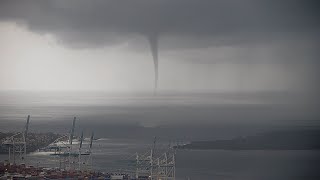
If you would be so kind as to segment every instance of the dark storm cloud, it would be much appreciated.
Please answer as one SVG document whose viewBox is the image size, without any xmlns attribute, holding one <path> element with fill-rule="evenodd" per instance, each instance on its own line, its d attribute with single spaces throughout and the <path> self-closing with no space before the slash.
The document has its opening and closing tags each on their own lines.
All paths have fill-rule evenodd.
<svg viewBox="0 0 320 180">
<path fill-rule="evenodd" d="M 196 46 L 207 46 L 219 44 L 246 43 L 249 41 L 263 41 L 273 36 L 274 32 L 293 32 L 301 34 L 305 34 L 318 32 L 320 27 L 318 19 L 319 15 L 318 9 L 319 5 L 316 1 L 290 0 L 277 1 L 238 0 L 221 0 L 217 1 L 209 0 L 133 0 L 129 1 L 115 0 L 88 1 L 80 0 L 56 1 L 28 0 L 24 1 L 4 0 L 0 4 L 0 18 L 3 20 L 23 22 L 32 31 L 40 33 L 52 33 L 66 45 L 76 47 L 93 47 L 117 43 L 125 41 L 137 35 L 145 36 L 156 33 L 160 36 L 174 37 L 176 44 L 174 43 L 174 47 L 184 44 L 183 47 Z M 189 45 L 185 45 L 185 42 L 190 42 Z"/>
</svg>

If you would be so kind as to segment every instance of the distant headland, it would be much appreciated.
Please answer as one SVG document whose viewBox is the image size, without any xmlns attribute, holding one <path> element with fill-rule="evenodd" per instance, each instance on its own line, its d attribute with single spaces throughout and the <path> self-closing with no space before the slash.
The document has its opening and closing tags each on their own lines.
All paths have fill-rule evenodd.
<svg viewBox="0 0 320 180">
<path fill-rule="evenodd" d="M 175 146 L 175 148 L 180 149 L 197 149 L 204 150 L 208 149 L 233 150 L 320 150 L 320 130 L 319 129 L 315 130 L 299 130 L 275 131 L 267 132 L 250 136 L 242 137 L 238 137 L 233 139 L 225 140 L 203 141 L 194 141 L 188 144 L 180 145 Z"/>
</svg>

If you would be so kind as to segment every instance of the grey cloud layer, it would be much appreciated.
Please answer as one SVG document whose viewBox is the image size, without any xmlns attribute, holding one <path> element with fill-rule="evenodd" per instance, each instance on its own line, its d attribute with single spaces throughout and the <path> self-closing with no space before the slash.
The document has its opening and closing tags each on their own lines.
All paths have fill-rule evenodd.
<svg viewBox="0 0 320 180">
<path fill-rule="evenodd" d="M 172 36 L 185 42 L 190 41 L 194 42 L 192 37 L 198 37 L 194 44 L 209 45 L 217 43 L 217 39 L 227 36 L 222 43 L 243 43 L 250 41 L 262 40 L 276 32 L 317 33 L 320 28 L 318 8 L 320 4 L 315 1 L 289 0 L 278 1 L 242 0 L 221 0 L 217 1 L 209 0 L 133 0 L 129 1 L 119 0 L 97 0 L 93 1 L 75 0 L 70 0 L 66 1 L 60 0 L 53 1 L 29 0 L 24 1 L 6 0 L 0 1 L 0 18 L 4 20 L 24 22 L 30 30 L 40 33 L 51 33 L 55 35 L 64 43 L 76 47 L 99 46 L 121 42 L 137 35 L 147 36 L 151 33 L 157 33 L 161 36 Z M 238 37 L 247 37 L 242 39 Z"/>
</svg>

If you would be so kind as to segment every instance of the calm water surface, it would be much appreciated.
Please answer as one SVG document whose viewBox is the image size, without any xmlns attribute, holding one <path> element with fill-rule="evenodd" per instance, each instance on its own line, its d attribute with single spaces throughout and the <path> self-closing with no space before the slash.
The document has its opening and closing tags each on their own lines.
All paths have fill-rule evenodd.
<svg viewBox="0 0 320 180">
<path fill-rule="evenodd" d="M 274 180 L 281 180 L 285 179 L 292 180 L 299 179 L 303 180 L 305 179 L 316 180 L 320 178 L 320 173 L 317 171 L 320 164 L 320 151 L 237 151 L 215 150 L 182 150 L 177 152 L 176 159 L 176 169 L 177 179 L 181 180 L 189 178 L 196 180 L 211 180 L 215 179 L 224 180 Z M 141 140 L 111 139 L 102 139 L 94 142 L 93 168 L 104 172 L 128 169 L 132 168 L 129 162 L 123 160 L 134 159 L 135 152 L 146 152 L 151 146 L 150 142 L 146 142 Z M 29 163 L 36 165 L 54 167 L 58 167 L 58 160 L 51 156 L 41 153 L 33 153 L 29 155 Z M 0 155 L 1 160 L 5 159 L 6 155 Z M 165 145 L 158 144 L 159 149 Z"/>
</svg>

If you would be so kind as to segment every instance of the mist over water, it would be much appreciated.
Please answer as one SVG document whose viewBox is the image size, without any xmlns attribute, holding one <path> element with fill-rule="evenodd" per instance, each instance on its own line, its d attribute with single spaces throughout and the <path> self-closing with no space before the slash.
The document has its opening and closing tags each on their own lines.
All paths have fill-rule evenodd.
<svg viewBox="0 0 320 180">
<path fill-rule="evenodd" d="M 87 137 L 93 129 L 96 136 L 103 139 L 94 142 L 93 154 L 94 168 L 103 172 L 116 171 L 127 168 L 128 164 L 124 164 L 121 160 L 131 157 L 137 152 L 145 152 L 151 148 L 154 135 L 158 138 L 158 148 L 177 143 L 185 143 L 198 140 L 207 140 L 228 139 L 276 130 L 297 130 L 320 129 L 317 119 L 319 115 L 316 106 L 308 101 L 301 101 L 298 96 L 281 93 L 263 93 L 259 94 L 245 93 L 195 93 L 191 94 L 175 93 L 158 93 L 157 97 L 150 93 L 128 94 L 114 94 L 99 92 L 16 92 L 0 92 L 0 131 L 18 131 L 23 129 L 27 114 L 31 114 L 31 118 L 29 130 L 33 132 L 52 132 L 64 134 L 70 132 L 73 116 L 77 117 L 75 134 L 79 136 L 83 129 Z M 250 151 L 210 150 L 178 150 L 176 157 L 176 166 L 177 180 L 182 180 L 187 178 L 205 180 L 218 179 L 231 180 L 254 179 L 258 180 L 265 179 L 273 179 L 277 180 L 288 179 L 318 179 L 320 175 L 315 168 L 320 161 L 319 151 L 305 150 L 296 151 L 292 150 L 286 150 L 274 151 L 270 150 Z M 30 163 L 36 166 L 58 167 L 57 160 L 45 154 L 33 153 L 28 156 Z M 0 160 L 5 160 L 8 155 L 0 155 Z"/>
<path fill-rule="evenodd" d="M 101 137 L 128 137 L 137 137 L 141 138 L 157 136 L 168 138 L 182 138 L 192 140 L 202 139 L 207 140 L 222 138 L 227 138 L 278 129 L 303 128 L 317 127 L 319 115 L 316 104 L 300 101 L 299 96 L 280 93 L 243 94 L 237 93 L 182 94 L 174 93 L 163 93 L 156 96 L 144 93 L 136 94 L 114 94 L 98 92 L 0 92 L 0 115 L 1 131 L 11 131 L 20 125 L 22 129 L 27 114 L 31 114 L 31 131 L 42 131 L 67 132 L 74 116 L 78 118 L 78 127 L 95 130 L 97 135 Z"/>
</svg>

